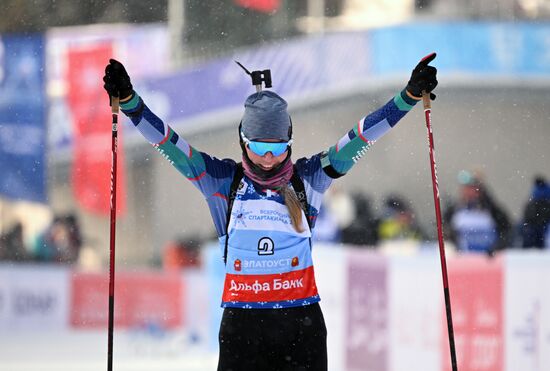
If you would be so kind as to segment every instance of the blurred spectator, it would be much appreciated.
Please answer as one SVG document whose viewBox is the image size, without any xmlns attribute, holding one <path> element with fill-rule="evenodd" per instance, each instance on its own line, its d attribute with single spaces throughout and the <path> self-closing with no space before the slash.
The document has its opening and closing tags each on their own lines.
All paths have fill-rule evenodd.
<svg viewBox="0 0 550 371">
<path fill-rule="evenodd" d="M 165 247 L 163 253 L 163 268 L 167 270 L 179 270 L 191 267 L 201 267 L 201 259 L 200 252 L 202 243 L 200 238 L 197 235 L 189 238 L 179 238 L 169 242 Z"/>
<path fill-rule="evenodd" d="M 0 236 L 0 260 L 9 261 L 25 261 L 29 259 L 29 255 L 25 246 L 23 236 L 23 226 L 21 222 L 17 222 L 12 228 L 5 233 Z"/>
<path fill-rule="evenodd" d="M 520 230 L 523 247 L 528 248 L 532 247 L 539 248 L 550 247 L 550 186 L 542 176 L 537 176 L 534 181 L 531 197 L 527 203 L 524 210 L 523 222 Z"/>
<path fill-rule="evenodd" d="M 323 202 L 320 208 L 319 214 L 317 216 L 315 224 L 316 228 L 313 237 L 314 241 L 319 242 L 332 243 L 336 243 L 340 242 L 341 236 L 341 231 L 339 227 L 336 219 L 334 215 L 330 212 L 329 207 L 326 202 Z"/>
<path fill-rule="evenodd" d="M 482 181 L 480 175 L 465 171 L 461 171 L 458 178 L 460 185 L 460 192 L 459 199 L 456 203 L 449 206 L 444 215 L 446 232 L 446 236 L 454 243 L 458 251 L 484 252 L 492 255 L 497 251 L 509 247 L 511 230 L 511 225 L 508 217 L 504 210 L 497 204 Z"/>
<path fill-rule="evenodd" d="M 355 213 L 355 206 L 351 196 L 349 193 L 338 186 L 334 186 L 325 193 L 325 202 L 327 206 L 327 212 L 329 212 L 335 221 L 336 227 L 341 231 L 352 223 Z"/>
<path fill-rule="evenodd" d="M 402 197 L 397 195 L 389 195 L 384 202 L 384 208 L 382 212 L 382 216 L 378 225 L 378 237 L 380 241 L 397 240 L 403 240 L 420 241 L 425 239 L 425 235 L 416 221 L 414 212 L 406 203 Z"/>
<path fill-rule="evenodd" d="M 72 214 L 55 216 L 50 226 L 42 233 L 38 236 L 34 250 L 36 260 L 46 262 L 70 263 L 75 263 L 78 259 L 82 242 L 79 224 L 76 216 Z"/>
<path fill-rule="evenodd" d="M 341 243 L 371 247 L 375 247 L 378 242 L 378 227 L 379 221 L 373 213 L 371 207 L 372 203 L 369 197 L 360 193 L 355 193 L 351 195 L 355 208 L 355 214 L 351 223 L 341 231 Z"/>
<path fill-rule="evenodd" d="M 355 206 L 351 197 L 347 192 L 343 191 L 340 187 L 334 186 L 325 193 L 325 197 L 320 208 L 320 212 L 316 219 L 315 226 L 314 241 L 320 242 L 337 243 L 341 242 L 341 231 L 352 223 L 355 212 Z"/>
</svg>

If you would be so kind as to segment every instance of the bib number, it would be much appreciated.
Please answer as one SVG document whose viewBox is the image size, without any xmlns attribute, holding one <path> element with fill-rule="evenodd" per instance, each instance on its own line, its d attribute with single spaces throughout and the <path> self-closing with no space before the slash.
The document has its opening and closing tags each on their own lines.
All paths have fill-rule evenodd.
<svg viewBox="0 0 550 371">
<path fill-rule="evenodd" d="M 258 255 L 273 255 L 274 253 L 274 242 L 270 238 L 266 237 L 259 239 L 258 246 Z"/>
</svg>

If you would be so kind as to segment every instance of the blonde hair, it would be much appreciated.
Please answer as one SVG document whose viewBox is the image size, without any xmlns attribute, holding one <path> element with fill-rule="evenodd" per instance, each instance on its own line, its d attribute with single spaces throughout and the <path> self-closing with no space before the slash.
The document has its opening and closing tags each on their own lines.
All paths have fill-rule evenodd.
<svg viewBox="0 0 550 371">
<path fill-rule="evenodd" d="M 304 232 L 302 220 L 302 206 L 294 190 L 286 185 L 282 186 L 280 191 L 290 215 L 292 225 L 297 232 L 300 233 Z"/>
</svg>

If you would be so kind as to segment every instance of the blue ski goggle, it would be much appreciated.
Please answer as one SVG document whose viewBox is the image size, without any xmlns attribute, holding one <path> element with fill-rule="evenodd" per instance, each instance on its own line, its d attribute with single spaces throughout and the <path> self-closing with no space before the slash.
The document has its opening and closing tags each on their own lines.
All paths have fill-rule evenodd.
<svg viewBox="0 0 550 371">
<path fill-rule="evenodd" d="M 281 155 L 286 152 L 288 148 L 292 145 L 292 139 L 287 142 L 270 142 L 252 141 L 245 137 L 245 136 L 241 131 L 241 136 L 243 141 L 248 147 L 252 152 L 259 156 L 264 156 L 266 153 L 271 152 L 273 156 L 277 157 Z"/>
</svg>

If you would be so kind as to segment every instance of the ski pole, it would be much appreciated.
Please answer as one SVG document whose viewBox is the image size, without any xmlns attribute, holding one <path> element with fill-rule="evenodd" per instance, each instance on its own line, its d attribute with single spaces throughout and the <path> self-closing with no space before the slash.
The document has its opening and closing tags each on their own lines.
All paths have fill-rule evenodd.
<svg viewBox="0 0 550 371">
<path fill-rule="evenodd" d="M 115 247 L 116 225 L 116 194 L 117 172 L 118 130 L 119 97 L 111 97 L 112 127 L 112 156 L 111 177 L 110 200 L 110 250 L 109 273 L 109 297 L 108 320 L 108 371 L 112 371 L 113 359 L 113 340 L 114 318 L 114 298 L 115 276 Z"/>
<path fill-rule="evenodd" d="M 451 361 L 453 371 L 457 371 L 457 365 L 452 317 L 450 296 L 449 289 L 446 261 L 442 228 L 442 223 L 440 201 L 436 165 L 435 161 L 433 133 L 431 123 L 431 102 L 429 93 L 423 92 L 422 96 L 425 116 L 425 120 L 428 134 L 429 151 L 434 201 L 436 218 L 439 247 L 444 293 L 445 303 L 447 322 Z"/>
</svg>

